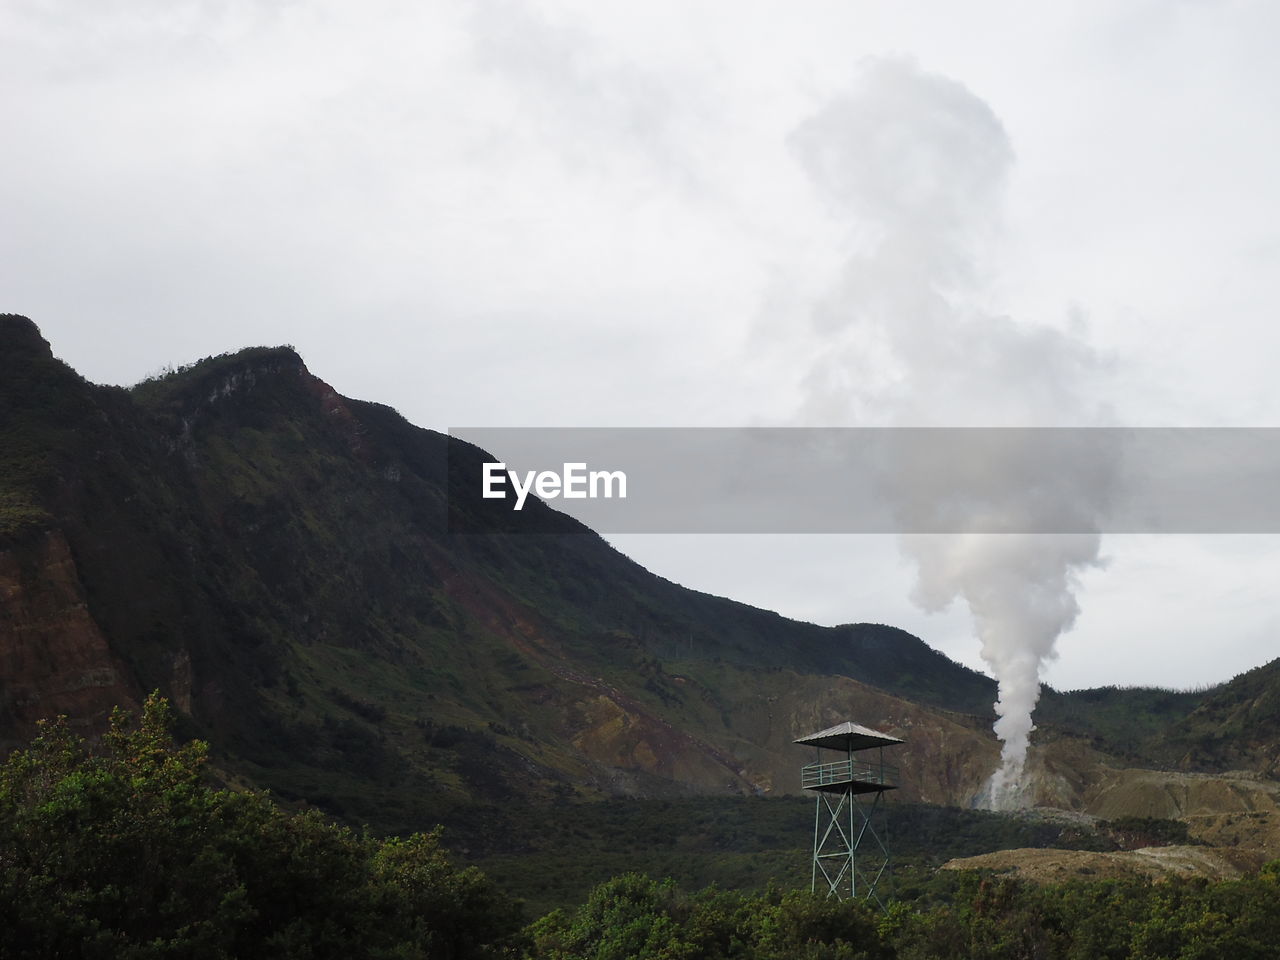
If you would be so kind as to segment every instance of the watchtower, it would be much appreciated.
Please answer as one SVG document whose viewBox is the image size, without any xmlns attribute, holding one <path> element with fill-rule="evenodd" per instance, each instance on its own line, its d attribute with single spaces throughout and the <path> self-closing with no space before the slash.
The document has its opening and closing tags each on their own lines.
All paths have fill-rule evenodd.
<svg viewBox="0 0 1280 960">
<path fill-rule="evenodd" d="M 851 722 L 846 722 L 799 738 L 793 742 L 815 747 L 815 760 L 801 768 L 801 787 L 814 792 L 816 801 L 812 877 L 812 890 L 825 889 L 828 896 L 873 899 L 883 908 L 892 895 L 892 862 L 888 845 L 886 791 L 897 788 L 898 768 L 884 764 L 884 747 L 902 744 L 902 740 Z M 855 758 L 855 754 L 875 749 L 874 758 Z M 840 759 L 824 759 L 824 750 L 841 754 Z M 820 875 L 825 884 L 817 883 Z"/>
</svg>

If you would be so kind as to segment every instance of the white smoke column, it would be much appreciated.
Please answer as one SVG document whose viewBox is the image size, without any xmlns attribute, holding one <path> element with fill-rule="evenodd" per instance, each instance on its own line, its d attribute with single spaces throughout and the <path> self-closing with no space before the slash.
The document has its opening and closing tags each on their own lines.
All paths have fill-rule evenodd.
<svg viewBox="0 0 1280 960">
<path fill-rule="evenodd" d="M 1042 667 L 1055 656 L 1055 640 L 1073 624 L 1079 609 L 1073 593 L 1076 570 L 1097 563 L 1100 538 L 1096 535 L 1002 534 L 952 534 L 903 537 L 903 548 L 918 564 L 918 582 L 912 598 L 926 610 L 940 610 L 958 596 L 966 599 L 982 644 L 981 655 L 999 681 L 995 731 L 1002 743 L 1001 764 L 989 784 L 983 804 L 1001 810 L 1026 804 L 1027 798 L 1023 776 L 1034 708 L 1039 698 Z"/>
<path fill-rule="evenodd" d="M 1001 123 L 988 105 L 955 81 L 922 71 L 908 60 L 867 61 L 852 93 L 835 99 L 794 131 L 791 145 L 831 213 L 847 226 L 850 251 L 839 281 L 813 313 L 817 340 L 800 417 L 806 423 L 900 426 L 1049 426 L 1097 424 L 1100 416 L 1084 398 L 1100 364 L 1086 344 L 1060 329 L 1023 323 L 987 312 L 982 264 L 1000 232 L 1002 201 L 1014 154 Z M 962 531 L 956 534 L 903 536 L 902 549 L 918 566 L 913 601 L 932 611 L 963 597 L 970 610 L 986 661 L 1000 685 L 995 731 L 1002 742 L 1002 764 L 991 780 L 986 803 L 1001 808 L 1026 802 L 1023 774 L 1042 669 L 1078 613 L 1074 592 L 1078 570 L 1098 562 L 1098 534 L 966 533 L 963 518 L 941 515 L 937 529 Z M 1016 455 L 1009 461 L 993 458 L 983 479 L 998 526 L 1017 532 L 1030 509 Z M 952 480 L 944 471 L 903 471 L 892 479 L 903 504 L 946 502 Z"/>
</svg>

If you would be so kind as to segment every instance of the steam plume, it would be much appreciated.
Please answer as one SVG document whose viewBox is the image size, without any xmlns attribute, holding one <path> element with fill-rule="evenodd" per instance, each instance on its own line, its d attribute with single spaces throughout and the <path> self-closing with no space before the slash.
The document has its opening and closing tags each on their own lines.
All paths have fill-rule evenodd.
<svg viewBox="0 0 1280 960">
<path fill-rule="evenodd" d="M 891 59 L 864 63 L 856 90 L 832 101 L 793 132 L 792 147 L 829 209 L 848 227 L 849 251 L 838 283 L 817 306 L 813 322 L 820 342 L 806 381 L 802 417 L 808 422 L 925 426 L 1040 426 L 1097 424 L 1101 416 L 1085 399 L 1088 382 L 1101 366 L 1088 346 L 1066 332 L 990 314 L 981 302 L 987 286 L 981 269 L 999 235 L 1003 195 L 1014 155 L 1004 128 L 989 106 L 957 82 L 921 71 L 910 61 Z M 1042 669 L 1055 655 L 1055 641 L 1077 618 L 1076 577 L 1081 569 L 1098 563 L 1098 534 L 1051 535 L 965 532 L 963 514 L 945 515 L 951 477 L 903 470 L 892 478 L 903 505 L 922 500 L 942 504 L 937 528 L 959 534 L 902 536 L 901 547 L 918 567 L 913 602 L 934 611 L 961 597 L 967 603 L 982 645 L 981 654 L 1000 684 L 995 731 L 1003 743 L 1001 765 L 990 782 L 987 803 L 1000 808 L 1023 801 L 1023 772 Z M 1010 460 L 993 457 L 983 484 L 1006 527 L 1016 532 L 1034 494 L 1022 488 L 1015 452 Z M 1105 482 L 1106 470 L 1082 482 Z"/>
</svg>

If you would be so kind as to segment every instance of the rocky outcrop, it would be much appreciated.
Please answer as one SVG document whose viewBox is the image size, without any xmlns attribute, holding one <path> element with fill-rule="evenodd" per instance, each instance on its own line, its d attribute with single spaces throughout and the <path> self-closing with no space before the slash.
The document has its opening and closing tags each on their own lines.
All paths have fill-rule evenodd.
<svg viewBox="0 0 1280 960">
<path fill-rule="evenodd" d="M 36 324 L 28 318 L 20 315 L 4 313 L 0 315 L 0 353 L 14 362 L 30 361 L 31 358 L 52 358 L 51 345 L 45 340 Z"/>
<path fill-rule="evenodd" d="M 101 732 L 114 705 L 135 709 L 140 699 L 130 685 L 126 669 L 112 653 L 105 637 L 90 615 L 72 554 L 63 535 L 49 531 L 29 544 L 0 551 L 0 729 L 5 733 L 0 748 L 7 750 L 29 738 L 38 719 L 66 714 L 89 735 Z"/>
</svg>

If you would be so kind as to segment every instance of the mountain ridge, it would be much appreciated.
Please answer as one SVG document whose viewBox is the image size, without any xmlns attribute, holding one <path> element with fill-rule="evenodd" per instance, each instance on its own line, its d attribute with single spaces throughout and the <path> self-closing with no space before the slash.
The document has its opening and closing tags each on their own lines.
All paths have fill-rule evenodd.
<svg viewBox="0 0 1280 960">
<path fill-rule="evenodd" d="M 476 798 L 584 799 L 614 795 L 795 792 L 800 756 L 791 739 L 846 718 L 906 734 L 904 786 L 913 798 L 966 805 L 994 766 L 998 747 L 990 731 L 995 684 L 893 626 L 862 624 L 821 627 L 678 586 L 642 568 L 586 528 L 537 500 L 503 518 L 505 532 L 479 534 L 481 512 L 501 508 L 447 479 L 489 455 L 469 444 L 414 426 L 389 407 L 343 397 L 311 372 L 292 347 L 252 348 L 199 361 L 127 389 L 92 385 L 56 358 L 33 322 L 0 316 L 4 456 L 0 485 L 0 629 L 5 637 L 0 747 L 20 741 L 41 711 L 70 712 L 88 729 L 99 728 L 111 702 L 136 705 L 144 691 L 159 688 L 180 708 L 189 732 L 208 738 L 227 774 L 387 829 L 413 828 L 449 816 Z M 1180 755 L 1138 744 L 1143 760 L 1209 769 L 1225 759 L 1211 732 L 1236 715 L 1214 712 L 1236 693 L 1226 687 L 1143 708 L 1152 740 L 1191 746 Z M 1040 715 L 1045 749 L 1070 740 L 1105 764 L 1135 696 L 1113 695 L 1108 727 L 1086 696 L 1046 691 Z M 30 649 L 48 652 L 73 636 L 88 665 L 70 680 L 34 668 Z M 1269 740 L 1230 755 L 1234 762 L 1273 757 Z M 1182 712 L 1203 709 L 1201 726 L 1179 735 Z M 14 596 L 36 597 L 43 621 Z"/>
</svg>

